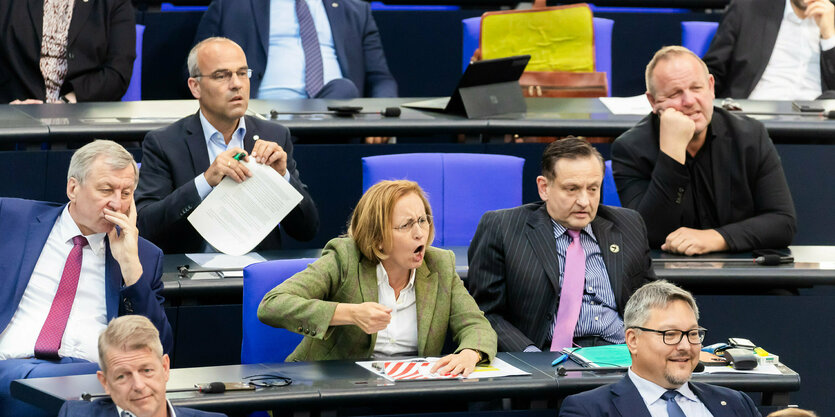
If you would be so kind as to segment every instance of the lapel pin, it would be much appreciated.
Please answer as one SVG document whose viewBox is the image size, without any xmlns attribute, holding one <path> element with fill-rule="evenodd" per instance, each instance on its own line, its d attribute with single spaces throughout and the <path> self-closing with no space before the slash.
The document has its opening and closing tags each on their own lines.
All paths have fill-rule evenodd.
<svg viewBox="0 0 835 417">
<path fill-rule="evenodd" d="M 258 135 L 254 135 L 253 137 L 253 141 L 257 141 L 260 140 L 260 136 Z"/>
<path fill-rule="evenodd" d="M 331 6 L 335 8 L 340 6 L 339 5 L 337 2 L 336 2 L 334 2 L 330 5 L 333 5 Z"/>
<path fill-rule="evenodd" d="M 609 248 L 612 253 L 619 253 L 620 250 L 619 245 L 615 244 L 611 244 Z"/>
<path fill-rule="evenodd" d="M 726 401 L 722 401 L 719 403 L 723 406 L 726 406 L 727 404 L 727 402 Z"/>
</svg>

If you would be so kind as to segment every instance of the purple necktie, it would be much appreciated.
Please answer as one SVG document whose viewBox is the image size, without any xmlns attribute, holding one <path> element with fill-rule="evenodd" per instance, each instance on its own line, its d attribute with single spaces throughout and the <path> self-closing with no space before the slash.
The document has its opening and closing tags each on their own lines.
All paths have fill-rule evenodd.
<svg viewBox="0 0 835 417">
<path fill-rule="evenodd" d="M 567 347 L 572 347 L 573 336 L 579 316 L 585 280 L 585 254 L 579 239 L 580 231 L 572 230 L 566 230 L 572 240 L 566 251 L 565 259 L 564 274 L 559 303 L 551 344 L 551 351 L 558 351 Z"/>
<path fill-rule="evenodd" d="M 88 244 L 87 240 L 82 236 L 77 236 L 72 239 L 74 245 L 70 252 L 64 267 L 61 279 L 50 310 L 36 342 L 34 352 L 36 357 L 42 359 L 59 359 L 58 352 L 76 293 L 82 262 L 82 248 Z"/>
<path fill-rule="evenodd" d="M 320 92 L 324 85 L 324 78 L 322 57 L 316 28 L 308 7 L 305 0 L 295 0 L 295 7 L 300 33 L 301 42 L 304 55 L 305 65 L 305 78 L 306 90 L 310 98 L 313 98 Z"/>
</svg>

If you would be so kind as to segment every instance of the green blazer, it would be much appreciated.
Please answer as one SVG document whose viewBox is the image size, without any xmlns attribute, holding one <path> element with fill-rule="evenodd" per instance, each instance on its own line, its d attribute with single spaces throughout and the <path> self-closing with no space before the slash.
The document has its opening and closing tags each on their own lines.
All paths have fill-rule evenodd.
<svg viewBox="0 0 835 417">
<path fill-rule="evenodd" d="M 305 335 L 304 339 L 286 361 L 308 361 L 338 359 L 362 359 L 371 358 L 378 334 L 367 334 L 356 325 L 329 326 L 338 303 L 378 302 L 376 263 L 364 257 L 351 238 L 336 238 L 327 243 L 320 259 L 267 293 L 259 306 L 258 317 L 263 323 L 276 327 L 280 327 Z M 418 330 L 418 356 L 440 356 L 449 328 L 458 346 L 455 353 L 467 348 L 479 351 L 492 360 L 497 350 L 497 336 L 456 273 L 454 255 L 451 251 L 428 247 L 423 263 L 415 272 L 415 283 Z"/>
</svg>

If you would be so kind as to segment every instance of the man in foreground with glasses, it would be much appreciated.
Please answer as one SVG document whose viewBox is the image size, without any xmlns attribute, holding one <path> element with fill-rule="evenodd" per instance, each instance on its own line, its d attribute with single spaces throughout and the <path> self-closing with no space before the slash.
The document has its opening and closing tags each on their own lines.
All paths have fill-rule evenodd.
<svg viewBox="0 0 835 417">
<path fill-rule="evenodd" d="M 127 315 L 113 319 L 98 339 L 98 353 L 101 370 L 97 372 L 97 376 L 105 392 L 111 398 L 93 401 L 66 401 L 58 414 L 62 417 L 82 416 L 87 417 L 117 417 L 121 416 L 144 417 L 201 417 L 224 416 L 218 413 L 212 413 L 172 406 L 166 399 L 166 385 L 169 378 L 169 356 L 163 353 L 158 331 L 145 316 Z"/>
<path fill-rule="evenodd" d="M 318 211 L 299 175 L 293 156 L 293 147 L 288 129 L 278 124 L 245 115 L 248 107 L 250 69 L 242 49 L 228 38 L 208 38 L 194 46 L 188 56 L 189 88 L 199 103 L 199 111 L 168 126 L 148 133 L 143 142 L 142 168 L 136 196 L 139 229 L 142 236 L 153 242 L 166 253 L 184 253 L 213 251 L 187 220 L 188 216 L 225 176 L 239 183 L 251 176 L 250 170 L 235 157 L 239 153 L 247 154 L 242 159 L 270 165 L 303 195 L 303 200 L 279 223 L 284 231 L 296 240 L 307 241 L 314 237 L 319 227 Z M 279 230 L 277 226 L 256 249 L 278 249 L 281 245 Z"/>
<path fill-rule="evenodd" d="M 746 394 L 726 388 L 701 383 L 689 382 L 693 370 L 699 361 L 699 354 L 706 330 L 698 326 L 699 311 L 695 301 L 690 293 L 664 280 L 648 284 L 637 290 L 627 303 L 624 317 L 626 343 L 631 353 L 632 363 L 627 376 L 619 382 L 565 398 L 559 416 L 646 415 L 645 409 L 652 417 L 735 416 L 761 416 L 753 402 Z"/>
</svg>

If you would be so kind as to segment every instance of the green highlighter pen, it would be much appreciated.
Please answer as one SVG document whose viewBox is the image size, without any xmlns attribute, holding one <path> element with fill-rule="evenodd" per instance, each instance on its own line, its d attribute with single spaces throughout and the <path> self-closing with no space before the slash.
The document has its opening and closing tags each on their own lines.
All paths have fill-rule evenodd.
<svg viewBox="0 0 835 417">
<path fill-rule="evenodd" d="M 233 159 L 239 161 L 245 157 L 246 157 L 246 153 L 244 152 L 240 152 L 233 156 Z"/>
</svg>

